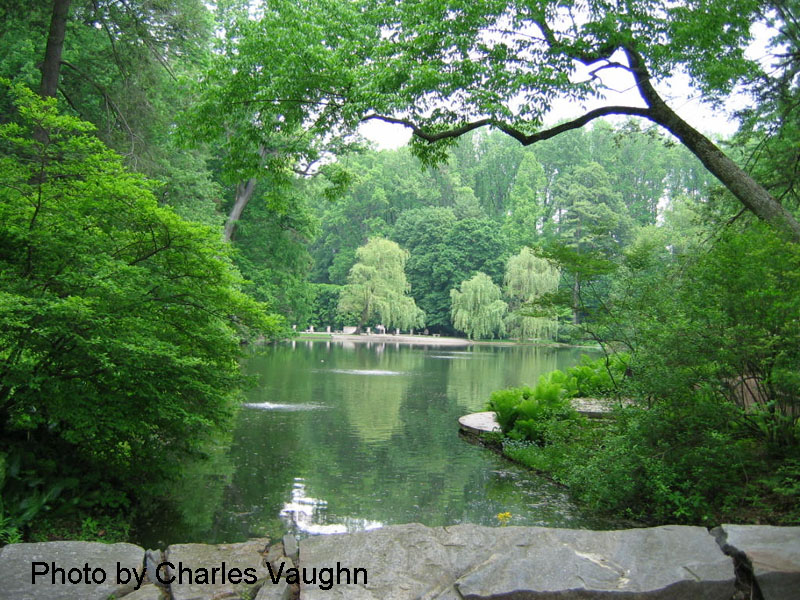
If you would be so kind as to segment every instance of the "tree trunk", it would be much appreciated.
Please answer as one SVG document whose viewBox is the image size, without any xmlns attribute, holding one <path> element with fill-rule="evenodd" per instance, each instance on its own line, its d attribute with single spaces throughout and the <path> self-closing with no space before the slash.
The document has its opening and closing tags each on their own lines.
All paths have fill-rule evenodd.
<svg viewBox="0 0 800 600">
<path fill-rule="evenodd" d="M 730 192 L 748 209 L 761 219 L 790 234 L 795 240 L 800 241 L 800 223 L 765 189 L 728 157 L 712 142 L 684 121 L 665 104 L 653 110 L 653 121 L 664 127 L 677 137 Z"/>
<path fill-rule="evenodd" d="M 650 75 L 641 56 L 634 50 L 627 48 L 625 50 L 640 93 L 648 106 L 647 118 L 664 127 L 679 139 L 730 192 L 747 208 L 761 219 L 792 236 L 795 241 L 800 241 L 800 223 L 764 188 L 722 152 L 714 143 L 692 127 L 672 110 L 662 99 L 650 82 Z"/>
<path fill-rule="evenodd" d="M 44 60 L 42 66 L 42 75 L 40 93 L 42 97 L 55 97 L 58 89 L 59 75 L 68 13 L 71 0 L 53 0 L 53 9 Z"/>
<path fill-rule="evenodd" d="M 234 205 L 229 215 L 224 228 L 224 240 L 228 242 L 232 241 L 237 223 L 250 200 L 253 194 L 257 180 L 256 178 L 251 178 L 245 182 L 237 184 L 235 200 Z M 259 157 L 263 160 L 266 154 L 266 149 L 263 145 L 258 148 Z"/>
<path fill-rule="evenodd" d="M 581 289 L 580 274 L 575 272 L 575 276 L 572 293 L 573 315 L 572 320 L 574 325 L 580 324 L 580 307 Z"/>
<path fill-rule="evenodd" d="M 251 178 L 246 182 L 237 184 L 236 189 L 235 203 L 229 215 L 224 228 L 224 240 L 228 242 L 232 241 L 236 225 L 253 194 L 256 183 L 256 178 Z"/>
</svg>

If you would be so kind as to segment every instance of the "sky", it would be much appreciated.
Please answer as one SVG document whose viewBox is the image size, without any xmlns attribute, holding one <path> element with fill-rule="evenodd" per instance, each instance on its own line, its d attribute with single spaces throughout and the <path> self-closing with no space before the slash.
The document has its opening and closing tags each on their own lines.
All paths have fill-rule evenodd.
<svg viewBox="0 0 800 600">
<path fill-rule="evenodd" d="M 699 93 L 692 89 L 690 78 L 685 74 L 677 74 L 667 81 L 655 85 L 656 89 L 675 112 L 696 129 L 707 135 L 727 137 L 732 135 L 738 129 L 738 123 L 732 116 L 735 111 L 747 105 L 751 99 L 741 93 L 732 95 L 721 110 L 703 102 Z M 605 105 L 646 106 L 635 88 L 632 74 L 621 69 L 608 69 L 600 73 L 603 84 L 619 93 L 607 93 L 605 99 L 580 104 L 567 100 L 558 103 L 545 118 L 545 126 L 552 125 L 562 120 L 573 119 L 592 109 Z M 373 120 L 362 124 L 359 130 L 362 135 L 375 144 L 378 149 L 393 149 L 406 145 L 411 137 L 411 131 L 404 126 Z M 766 47 L 771 32 L 762 24 L 754 24 L 751 30 L 755 39 L 746 52 L 748 58 L 764 61 L 768 55 Z M 624 63 L 624 58 L 615 56 L 614 59 Z M 583 75 L 579 70 L 575 77 L 579 78 Z M 590 69 L 583 67 L 583 74 Z M 629 117 L 618 117 L 623 120 Z"/>
</svg>

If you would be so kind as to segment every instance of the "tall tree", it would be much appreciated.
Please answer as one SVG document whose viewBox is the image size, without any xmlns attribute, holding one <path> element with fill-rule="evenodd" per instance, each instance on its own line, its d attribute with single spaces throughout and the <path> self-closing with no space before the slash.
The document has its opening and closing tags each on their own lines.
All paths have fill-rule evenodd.
<svg viewBox="0 0 800 600">
<path fill-rule="evenodd" d="M 357 332 L 367 323 L 376 319 L 385 326 L 404 329 L 424 326 L 424 314 L 407 294 L 409 289 L 405 273 L 405 264 L 409 254 L 394 242 L 381 238 L 372 238 L 366 245 L 359 248 L 356 253 L 357 261 L 350 271 L 347 283 L 340 294 L 339 305 L 339 313 L 355 313 L 358 319 Z"/>
<path fill-rule="evenodd" d="M 536 241 L 546 222 L 552 218 L 552 210 L 546 192 L 546 180 L 543 168 L 532 151 L 527 151 L 518 167 L 510 193 L 508 206 L 505 212 L 505 221 L 503 225 L 503 232 L 510 241 L 510 245 L 514 249 L 527 245 L 533 245 Z"/>
<path fill-rule="evenodd" d="M 53 9 L 42 68 L 42 76 L 40 94 L 44 97 L 55 97 L 58 87 L 58 82 L 69 8 L 71 0 L 53 0 Z"/>
<path fill-rule="evenodd" d="M 619 194 L 613 187 L 605 169 L 597 163 L 590 162 L 571 171 L 557 182 L 554 193 L 558 219 L 550 224 L 550 239 L 559 245 L 570 250 L 578 261 L 593 257 L 608 260 L 618 256 L 630 235 L 632 223 Z M 579 268 L 571 271 L 573 320 L 576 325 L 581 320 L 581 288 L 583 284 L 583 276 Z"/>
<path fill-rule="evenodd" d="M 505 276 L 506 295 L 511 301 L 509 308 L 512 312 L 507 320 L 508 329 L 511 335 L 523 340 L 528 338 L 543 339 L 554 339 L 558 330 L 558 323 L 555 318 L 525 314 L 525 304 L 529 305 L 545 294 L 557 292 L 561 272 L 549 261 L 534 254 L 528 247 L 524 247 L 518 254 L 511 257 L 507 262 Z"/>
<path fill-rule="evenodd" d="M 423 207 L 405 211 L 398 220 L 393 232 L 393 238 L 410 252 L 406 268 L 411 286 L 411 293 L 418 305 L 426 313 L 426 327 L 437 332 L 450 331 L 450 300 L 449 291 L 456 283 L 450 281 L 453 265 L 443 262 L 446 252 L 448 239 L 456 223 L 456 219 L 452 209 L 439 207 Z"/>
<path fill-rule="evenodd" d="M 502 337 L 505 333 L 505 325 L 504 320 L 509 306 L 501 298 L 501 290 L 488 275 L 478 272 L 470 279 L 462 282 L 459 288 L 451 290 L 452 312 L 454 328 L 464 332 L 471 339 L 491 337 Z"/>
</svg>

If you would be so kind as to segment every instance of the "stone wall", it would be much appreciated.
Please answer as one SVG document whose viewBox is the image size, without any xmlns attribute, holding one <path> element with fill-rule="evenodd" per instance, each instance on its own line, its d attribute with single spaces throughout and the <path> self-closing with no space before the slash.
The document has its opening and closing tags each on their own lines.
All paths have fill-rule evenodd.
<svg viewBox="0 0 800 600">
<path fill-rule="evenodd" d="M 700 527 L 670 526 L 612 531 L 598 531 L 529 527 L 486 527 L 470 525 L 431 528 L 409 523 L 366 532 L 311 537 L 298 542 L 290 536 L 271 546 L 266 539 L 223 545 L 183 544 L 169 546 L 164 552 L 146 550 L 135 545 L 70 542 L 7 545 L 0 550 L 0 600 L 59 599 L 124 600 L 320 600 L 333 598 L 363 600 L 561 599 L 618 598 L 733 600 L 753 599 L 774 600 L 800 599 L 800 527 L 778 527 L 725 525 L 710 531 Z"/>
</svg>

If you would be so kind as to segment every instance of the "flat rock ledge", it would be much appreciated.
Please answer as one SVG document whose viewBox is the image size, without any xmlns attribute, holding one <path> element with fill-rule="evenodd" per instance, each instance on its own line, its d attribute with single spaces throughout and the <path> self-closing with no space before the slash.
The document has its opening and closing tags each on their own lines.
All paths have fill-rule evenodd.
<svg viewBox="0 0 800 600">
<path fill-rule="evenodd" d="M 163 553 L 128 544 L 104 544 L 84 542 L 58 542 L 8 545 L 0 550 L 0 600 L 96 599 L 101 600 L 302 600 L 342 599 L 365 600 L 501 600 L 556 599 L 739 600 L 745 598 L 768 600 L 800 599 L 800 528 L 723 525 L 710 533 L 702 527 L 671 526 L 611 531 L 574 530 L 537 527 L 487 527 L 471 525 L 436 527 L 408 524 L 358 533 L 318 536 L 296 541 L 291 535 L 271 546 L 266 539 L 223 545 L 181 544 L 171 546 Z M 101 579 L 101 570 L 106 581 L 85 583 L 84 578 Z"/>
<path fill-rule="evenodd" d="M 466 433 L 476 435 L 492 432 L 498 432 L 501 430 L 496 418 L 494 411 L 484 411 L 465 415 L 458 419 L 460 429 Z M 573 398 L 571 401 L 573 407 L 580 414 L 589 418 L 608 418 L 613 408 L 613 401 L 593 398 Z"/>
</svg>

